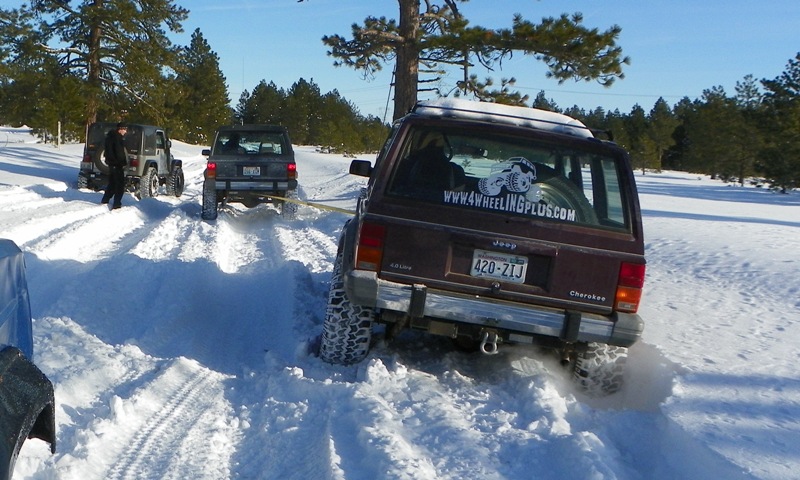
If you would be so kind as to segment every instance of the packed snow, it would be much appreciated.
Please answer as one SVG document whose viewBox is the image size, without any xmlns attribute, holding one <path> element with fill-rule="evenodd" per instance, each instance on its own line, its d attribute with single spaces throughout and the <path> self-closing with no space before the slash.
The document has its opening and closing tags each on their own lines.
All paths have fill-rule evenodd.
<svg viewBox="0 0 800 480">
<path fill-rule="evenodd" d="M 646 323 L 643 340 L 631 349 L 627 383 L 622 392 L 603 399 L 587 399 L 573 389 L 567 374 L 550 352 L 529 347 L 504 347 L 495 357 L 459 352 L 447 339 L 409 332 L 389 343 L 379 341 L 363 364 L 333 367 L 315 356 L 338 237 L 348 214 L 303 206 L 294 220 L 283 219 L 273 206 L 226 206 L 215 223 L 200 221 L 203 147 L 174 142 L 173 154 L 184 161 L 187 188 L 180 198 L 163 196 L 141 201 L 126 193 L 121 211 L 99 204 L 101 193 L 75 188 L 83 145 L 41 145 L 25 128 L 0 128 L 0 236 L 14 240 L 25 252 L 34 326 L 36 363 L 55 385 L 58 452 L 39 440 L 26 441 L 16 466 L 15 479 L 454 479 L 784 479 L 800 477 L 800 195 L 725 184 L 702 176 L 673 172 L 637 174 L 645 228 L 648 269 L 641 315 Z M 350 159 L 296 147 L 301 200 L 352 210 L 365 179 L 346 174 Z"/>
</svg>

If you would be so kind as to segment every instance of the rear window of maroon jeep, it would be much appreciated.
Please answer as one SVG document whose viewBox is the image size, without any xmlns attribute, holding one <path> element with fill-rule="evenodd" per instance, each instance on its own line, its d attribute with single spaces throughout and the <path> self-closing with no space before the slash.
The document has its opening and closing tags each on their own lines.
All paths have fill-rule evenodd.
<svg viewBox="0 0 800 480">
<path fill-rule="evenodd" d="M 547 221 L 571 223 L 606 229 L 630 231 L 629 213 L 620 173 L 624 159 L 615 149 L 603 148 L 599 141 L 562 142 L 479 129 L 416 126 L 407 134 L 399 152 L 400 156 L 392 175 L 387 194 L 469 210 L 498 213 Z"/>
</svg>

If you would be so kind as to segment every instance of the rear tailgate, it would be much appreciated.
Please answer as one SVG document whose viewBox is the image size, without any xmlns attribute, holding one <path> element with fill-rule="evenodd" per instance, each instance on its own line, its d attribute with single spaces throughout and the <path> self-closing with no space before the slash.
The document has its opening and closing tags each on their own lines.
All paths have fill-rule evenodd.
<svg viewBox="0 0 800 480">
<path fill-rule="evenodd" d="M 289 173 L 289 165 L 294 163 L 283 158 L 277 157 L 226 155 L 217 155 L 213 160 L 217 166 L 216 179 L 218 183 L 225 182 L 225 189 L 232 190 L 284 190 L 288 187 Z"/>
<path fill-rule="evenodd" d="M 504 234 L 489 235 L 471 230 L 431 223 L 413 222 L 383 217 L 378 221 L 387 226 L 380 277 L 386 280 L 409 284 L 422 284 L 434 289 L 559 308 L 573 308 L 607 314 L 612 309 L 620 266 L 622 259 L 619 253 L 600 249 Z"/>
</svg>

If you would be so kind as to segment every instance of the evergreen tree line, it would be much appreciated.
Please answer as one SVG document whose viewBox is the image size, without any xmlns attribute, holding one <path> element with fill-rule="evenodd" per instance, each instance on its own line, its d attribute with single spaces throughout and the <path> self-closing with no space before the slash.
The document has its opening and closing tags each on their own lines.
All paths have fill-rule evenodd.
<svg viewBox="0 0 800 480">
<path fill-rule="evenodd" d="M 263 80 L 250 92 L 244 91 L 235 110 L 236 122 L 248 124 L 271 124 L 287 126 L 293 144 L 318 145 L 339 153 L 373 152 L 379 150 L 386 138 L 389 128 L 382 120 L 374 116 L 363 117 L 354 105 L 341 96 L 336 90 L 323 94 L 313 80 L 307 81 L 301 78 L 287 90 L 277 87 L 274 83 Z"/>
<path fill-rule="evenodd" d="M 563 113 L 583 121 L 590 128 L 608 132 L 616 142 L 630 152 L 635 167 L 643 171 L 667 169 L 708 174 L 726 181 L 736 181 L 743 185 L 749 178 L 758 183 L 762 179 L 772 187 L 784 190 L 800 187 L 800 53 L 788 62 L 786 70 L 777 78 L 757 81 L 751 74 L 735 84 L 735 93 L 729 94 L 720 86 L 705 90 L 700 99 L 690 100 L 687 96 L 671 107 L 660 97 L 648 112 L 637 103 L 628 114 L 618 110 L 606 111 L 601 107 L 587 111 L 577 106 L 562 110 L 541 91 L 532 103 L 532 107 Z"/>
<path fill-rule="evenodd" d="M 209 144 L 216 126 L 229 123 L 275 123 L 287 126 L 295 143 L 324 145 L 340 151 L 360 152 L 379 149 L 388 127 L 374 117 L 365 118 L 335 90 L 323 95 L 313 81 L 301 79 L 286 91 L 262 80 L 251 92 L 244 92 L 233 110 L 217 56 L 197 28 L 188 46 L 173 46 L 166 32 L 181 32 L 189 11 L 167 0 L 38 0 L 14 9 L 0 9 L 0 124 L 27 125 L 52 136 L 59 127 L 64 140 L 82 140 L 86 125 L 96 120 L 150 123 L 166 127 L 174 138 L 197 144 Z M 416 99 L 418 91 L 430 90 L 416 73 L 440 75 L 447 64 L 461 67 L 465 79 L 458 83 L 458 91 L 443 93 L 526 106 L 529 99 L 513 90 L 515 79 L 502 79 L 500 90 L 494 90 L 491 78 L 481 83 L 469 69 L 477 64 L 489 68 L 517 50 L 547 63 L 549 76 L 561 82 L 571 78 L 612 83 L 628 60 L 615 43 L 621 29 L 615 25 L 604 31 L 583 27 L 580 14 L 544 19 L 537 25 L 515 15 L 511 27 L 496 30 L 470 25 L 457 6 L 466 0 L 418 3 L 413 0 L 398 0 L 400 22 L 382 17 L 368 17 L 362 25 L 354 24 L 352 40 L 336 35 L 322 38 L 338 64 L 364 71 L 366 76 L 380 69 L 382 64 L 395 61 L 395 119 L 407 111 Z M 562 111 L 593 127 L 613 132 L 616 141 L 631 152 L 636 167 L 644 170 L 668 168 L 709 174 L 741 182 L 755 174 L 764 177 L 774 188 L 797 188 L 800 179 L 800 53 L 777 79 L 756 81 L 751 75 L 737 83 L 733 96 L 718 86 L 705 91 L 699 100 L 685 98 L 672 107 L 660 98 L 648 113 L 638 104 L 629 113 L 607 112 L 601 107 L 586 111 L 577 106 Z M 539 93 L 531 106 L 557 111 L 559 107 Z"/>
<path fill-rule="evenodd" d="M 357 152 L 378 150 L 389 128 L 375 117 L 363 118 L 354 106 L 334 91 L 323 95 L 315 84 L 301 79 L 285 91 L 263 81 L 250 93 L 243 94 L 236 109 L 231 108 L 225 78 L 219 67 L 219 59 L 198 28 L 193 32 L 189 46 L 176 46 L 167 38 L 166 31 L 180 32 L 189 11 L 168 0 L 144 0 L 111 2 L 107 0 L 83 0 L 77 3 L 60 0 L 40 0 L 16 9 L 0 9 L 0 124 L 31 126 L 40 137 L 50 140 L 59 132 L 61 141 L 83 141 L 87 125 L 95 121 L 142 123 L 165 127 L 172 138 L 195 144 L 209 145 L 217 126 L 234 123 L 273 123 L 287 126 L 294 142 L 325 145 L 335 150 Z"/>
</svg>

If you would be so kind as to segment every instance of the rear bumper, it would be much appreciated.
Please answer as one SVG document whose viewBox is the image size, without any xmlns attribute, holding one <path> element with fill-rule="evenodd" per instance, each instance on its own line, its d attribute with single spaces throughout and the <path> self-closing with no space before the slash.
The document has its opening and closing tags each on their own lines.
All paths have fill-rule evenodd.
<svg viewBox="0 0 800 480">
<path fill-rule="evenodd" d="M 215 180 L 215 187 L 218 191 L 259 193 L 257 192 L 276 192 L 289 190 L 293 190 L 297 188 L 297 180 L 252 180 L 230 179 L 218 179 Z"/>
<path fill-rule="evenodd" d="M 378 279 L 374 272 L 354 270 L 345 275 L 345 286 L 349 299 L 356 304 L 407 313 L 413 316 L 422 316 L 502 330 L 514 333 L 553 337 L 572 342 L 597 342 L 626 347 L 635 343 L 641 336 L 645 323 L 638 314 L 613 313 L 609 316 L 508 302 L 479 296 L 473 296 L 428 289 L 423 285 L 406 285 Z"/>
</svg>

